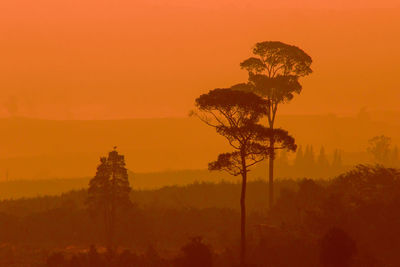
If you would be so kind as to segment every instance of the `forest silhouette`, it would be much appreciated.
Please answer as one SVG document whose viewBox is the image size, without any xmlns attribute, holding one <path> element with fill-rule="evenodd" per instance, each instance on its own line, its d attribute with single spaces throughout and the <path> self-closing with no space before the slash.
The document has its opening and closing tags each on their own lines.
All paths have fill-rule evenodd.
<svg viewBox="0 0 400 267">
<path fill-rule="evenodd" d="M 119 246 L 110 254 L 105 247 L 104 224 L 101 216 L 93 217 L 87 209 L 88 190 L 73 191 L 57 196 L 1 201 L 0 206 L 0 239 L 2 244 L 0 260 L 3 266 L 25 266 L 29 264 L 36 266 L 196 266 L 199 257 L 211 266 L 237 266 L 239 262 L 240 216 L 239 199 L 241 188 L 239 183 L 199 183 L 181 187 L 177 186 L 145 191 L 131 191 L 130 196 L 133 205 L 119 213 L 115 231 L 115 243 Z M 400 219 L 397 209 L 400 195 L 399 184 L 400 174 L 399 170 L 378 166 L 360 165 L 332 180 L 276 180 L 275 187 L 277 193 L 274 207 L 266 214 L 268 185 L 263 181 L 249 182 L 247 186 L 247 256 L 249 266 L 347 266 L 387 266 L 400 264 L 397 249 L 400 237 L 397 233 Z M 185 252 L 187 246 L 195 251 Z"/>
<path fill-rule="evenodd" d="M 169 171 L 151 174 L 135 173 L 134 169 L 128 169 L 130 156 L 116 147 L 100 158 L 100 162 L 90 167 L 94 176 L 73 181 L 68 192 L 56 186 L 44 196 L 15 198 L 11 195 L 0 200 L 0 266 L 46 266 L 50 267 L 83 266 L 114 266 L 183 267 L 234 266 L 287 267 L 292 266 L 351 267 L 400 266 L 398 251 L 400 244 L 400 214 L 397 210 L 400 203 L 400 164 L 399 153 L 390 136 L 382 135 L 370 136 L 364 147 L 370 161 L 352 165 L 343 160 L 344 153 L 339 147 L 327 153 L 324 146 L 297 142 L 296 135 L 278 123 L 280 119 L 279 108 L 288 103 L 303 91 L 302 78 L 313 73 L 311 57 L 299 47 L 278 41 L 265 41 L 254 44 L 253 56 L 241 62 L 238 67 L 248 72 L 247 81 L 224 88 L 216 88 L 204 91 L 195 99 L 190 115 L 214 131 L 204 134 L 194 131 L 190 133 L 191 138 L 208 138 L 212 135 L 220 136 L 226 146 L 206 147 L 191 147 L 192 154 L 196 154 L 196 149 L 217 152 L 217 158 L 208 158 L 208 173 L 204 170 Z M 168 132 L 167 124 L 157 131 L 139 132 L 139 144 L 156 140 L 164 133 L 163 142 L 174 151 L 174 141 L 182 141 L 172 132 Z M 33 193 L 37 187 L 46 186 L 46 181 L 10 181 L 7 168 L 5 186 L 29 186 Z M 363 110 L 357 119 L 363 126 L 370 120 Z M 91 145 L 102 142 L 102 137 L 105 133 L 100 130 Z M 60 149 L 71 152 L 67 144 L 57 146 L 54 142 L 52 150 Z M 150 156 L 141 154 L 150 164 L 158 165 L 158 161 Z M 164 153 L 165 160 L 177 161 L 171 154 Z M 105 128 L 111 133 L 120 129 L 110 125 Z M 166 179 L 164 185 L 154 179 Z M 192 155 L 183 155 L 189 162 Z M 190 177 L 186 182 L 182 181 L 184 176 Z M 130 135 L 125 131 L 122 136 Z"/>
</svg>

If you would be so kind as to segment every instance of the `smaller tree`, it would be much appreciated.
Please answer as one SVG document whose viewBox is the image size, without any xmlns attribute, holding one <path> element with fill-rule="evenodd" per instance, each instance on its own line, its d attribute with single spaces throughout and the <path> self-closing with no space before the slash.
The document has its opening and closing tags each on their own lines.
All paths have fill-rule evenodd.
<svg viewBox="0 0 400 267">
<path fill-rule="evenodd" d="M 94 178 L 90 180 L 88 192 L 88 197 L 87 202 L 89 209 L 93 215 L 100 215 L 104 220 L 106 242 L 107 248 L 111 251 L 113 247 L 117 213 L 124 207 L 128 206 L 131 202 L 129 196 L 131 189 L 128 178 L 127 170 L 125 167 L 125 163 L 124 156 L 119 154 L 114 147 L 113 151 L 109 152 L 108 157 L 102 157 L 95 176 Z"/>
<path fill-rule="evenodd" d="M 390 157 L 391 147 L 391 138 L 388 137 L 384 135 L 380 135 L 382 136 L 376 136 L 369 140 L 369 146 L 367 150 L 373 157 L 376 162 L 383 165 L 388 163 Z"/>
</svg>

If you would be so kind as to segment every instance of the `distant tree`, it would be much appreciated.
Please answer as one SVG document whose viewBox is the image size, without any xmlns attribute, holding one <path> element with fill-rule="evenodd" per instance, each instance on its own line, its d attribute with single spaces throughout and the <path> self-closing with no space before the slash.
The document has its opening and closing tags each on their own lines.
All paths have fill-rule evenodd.
<svg viewBox="0 0 400 267">
<path fill-rule="evenodd" d="M 290 101 L 294 96 L 294 94 L 298 94 L 303 90 L 298 78 L 309 75 L 312 71 L 311 67 L 312 61 L 311 57 L 298 47 L 280 42 L 276 41 L 266 41 L 257 43 L 253 49 L 254 56 L 245 60 L 240 64 L 241 68 L 247 70 L 249 75 L 248 83 L 236 86 L 245 90 L 249 90 L 257 94 L 266 99 L 268 103 L 266 111 L 268 120 L 268 125 L 270 129 L 274 129 L 275 120 L 279 104 L 286 103 Z M 271 209 L 274 199 L 274 189 L 273 185 L 274 169 L 274 159 L 275 141 L 272 135 L 269 141 L 270 158 L 269 156 L 269 206 Z"/>
<path fill-rule="evenodd" d="M 125 167 L 125 163 L 124 156 L 119 154 L 115 149 L 113 151 L 109 152 L 108 157 L 102 157 L 95 176 L 94 178 L 90 180 L 89 186 L 87 203 L 90 211 L 96 215 L 101 215 L 104 221 L 106 240 L 106 244 L 109 250 L 112 250 L 114 243 L 114 235 L 116 224 L 116 219 L 118 211 L 123 207 L 125 207 L 130 204 L 129 194 L 131 190 L 128 179 L 127 169 Z"/>
<path fill-rule="evenodd" d="M 317 161 L 318 167 L 321 173 L 319 174 L 322 174 L 328 169 L 329 165 L 329 164 L 325 151 L 324 147 L 322 146 L 319 153 Z"/>
<path fill-rule="evenodd" d="M 357 119 L 363 122 L 367 122 L 370 121 L 371 118 L 369 112 L 368 112 L 366 107 L 362 107 L 357 115 Z"/>
<path fill-rule="evenodd" d="M 391 156 L 391 165 L 394 167 L 398 167 L 399 165 L 400 164 L 398 147 L 396 145 L 392 151 Z"/>
<path fill-rule="evenodd" d="M 245 265 L 246 243 L 246 237 L 245 233 L 246 223 L 246 211 L 245 206 L 247 175 L 250 167 L 261 161 L 268 155 L 269 151 L 266 146 L 266 142 L 272 134 L 275 141 L 279 143 L 281 148 L 295 150 L 296 146 L 294 140 L 286 131 L 279 129 L 272 130 L 257 123 L 262 116 L 266 113 L 268 102 L 260 97 L 250 92 L 235 90 L 231 88 L 227 89 L 215 89 L 206 94 L 201 95 L 196 101 L 197 110 L 192 113 L 198 117 L 208 125 L 214 127 L 218 133 L 226 138 L 235 151 L 230 153 L 224 153 L 219 155 L 217 161 L 213 162 L 209 164 L 209 170 L 223 170 L 235 176 L 242 175 L 242 183 L 240 204 L 241 208 L 241 264 Z"/>
<path fill-rule="evenodd" d="M 312 145 L 307 145 L 306 150 L 304 155 L 304 159 L 305 167 L 309 174 L 313 168 L 315 164 L 315 159 L 314 150 Z"/>
<path fill-rule="evenodd" d="M 298 169 L 299 169 L 303 166 L 304 162 L 304 156 L 302 147 L 301 144 L 297 150 L 296 155 L 296 156 L 294 160 L 294 166 Z"/>
<path fill-rule="evenodd" d="M 334 154 L 331 166 L 333 170 L 333 171 L 338 172 L 336 171 L 341 171 L 342 167 L 342 158 L 340 150 L 336 149 L 334 152 Z"/>
<path fill-rule="evenodd" d="M 282 150 L 279 154 L 279 156 L 277 160 L 277 165 L 278 165 L 282 168 L 287 168 L 289 165 L 289 160 L 287 150 L 283 149 L 285 150 Z"/>
<path fill-rule="evenodd" d="M 369 140 L 369 146 L 367 150 L 373 157 L 376 162 L 380 164 L 384 164 L 388 163 L 390 155 L 391 149 L 391 138 L 388 137 L 384 135 L 380 135 L 382 136 L 376 136 Z"/>
<path fill-rule="evenodd" d="M 354 256 L 356 252 L 356 245 L 354 241 L 350 238 L 346 232 L 339 228 L 331 228 L 323 237 L 320 242 L 320 258 L 322 265 L 328 267 L 346 267 L 350 266 L 351 261 Z"/>
</svg>

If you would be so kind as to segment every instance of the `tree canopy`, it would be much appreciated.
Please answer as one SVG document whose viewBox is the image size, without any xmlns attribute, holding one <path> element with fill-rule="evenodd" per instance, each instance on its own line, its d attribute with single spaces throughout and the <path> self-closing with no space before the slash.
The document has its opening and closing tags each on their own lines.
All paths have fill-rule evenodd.
<svg viewBox="0 0 400 267">
<path fill-rule="evenodd" d="M 236 88 L 246 91 L 254 92 L 267 100 L 269 104 L 267 114 L 270 127 L 273 127 L 278 104 L 288 102 L 294 97 L 294 94 L 299 94 L 303 88 L 298 79 L 312 73 L 311 65 L 312 61 L 311 57 L 298 47 L 275 41 L 258 42 L 253 49 L 253 53 L 256 57 L 251 57 L 240 63 L 241 68 L 247 70 L 249 75 L 248 82 L 244 84 L 237 85 Z"/>
<path fill-rule="evenodd" d="M 293 137 L 289 135 L 287 131 L 280 129 L 271 129 L 258 124 L 259 119 L 266 114 L 266 109 L 268 102 L 255 94 L 247 91 L 239 90 L 235 86 L 227 89 L 214 89 L 196 99 L 196 106 L 199 110 L 193 113 L 207 124 L 216 128 L 217 133 L 225 137 L 236 151 L 231 153 L 224 153 L 220 155 L 217 160 L 209 164 L 209 170 L 223 170 L 228 172 L 233 175 L 238 175 L 242 173 L 244 167 L 251 167 L 258 162 L 263 160 L 269 153 L 266 143 L 269 138 L 275 138 L 278 148 L 295 151 L 296 147 L 295 141 Z M 241 165 L 241 158 L 243 155 L 247 161 L 247 166 Z"/>
<path fill-rule="evenodd" d="M 308 75 L 312 73 L 311 65 L 312 61 L 311 57 L 298 47 L 277 41 L 266 41 L 257 43 L 253 49 L 253 54 L 258 57 L 251 57 L 242 62 L 240 66 L 245 69 L 250 73 L 255 74 L 265 73 L 269 77 L 274 77 L 279 75 L 284 76 L 292 75 L 300 77 Z"/>
</svg>

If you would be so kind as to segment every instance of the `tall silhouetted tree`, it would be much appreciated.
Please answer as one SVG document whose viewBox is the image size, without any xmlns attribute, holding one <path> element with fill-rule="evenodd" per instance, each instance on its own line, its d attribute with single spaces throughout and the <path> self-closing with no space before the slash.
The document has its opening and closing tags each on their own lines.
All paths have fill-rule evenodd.
<svg viewBox="0 0 400 267">
<path fill-rule="evenodd" d="M 240 204 L 241 208 L 241 264 L 245 265 L 246 241 L 245 229 L 246 227 L 246 211 L 245 206 L 247 175 L 250 167 L 263 160 L 267 155 L 269 151 L 266 146 L 266 142 L 271 136 L 285 148 L 295 150 L 296 146 L 293 139 L 286 131 L 279 129 L 274 130 L 264 127 L 257 123 L 262 116 L 266 114 L 268 102 L 255 94 L 230 88 L 228 89 L 215 89 L 206 94 L 201 95 L 195 102 L 197 110 L 191 114 L 195 115 L 208 125 L 214 127 L 218 133 L 226 138 L 235 151 L 230 153 L 224 153 L 219 155 L 217 161 L 213 162 L 209 164 L 209 170 L 223 170 L 235 176 L 242 175 L 242 183 Z"/>
<path fill-rule="evenodd" d="M 109 250 L 113 249 L 114 236 L 117 212 L 123 207 L 125 207 L 130 204 L 129 194 L 131 190 L 128 179 L 127 169 L 125 167 L 125 163 L 124 156 L 119 154 L 115 149 L 113 151 L 109 152 L 108 157 L 102 157 L 99 164 L 95 177 L 91 179 L 89 184 L 87 204 L 88 204 L 89 208 L 93 213 L 101 216 L 104 220 L 106 243 Z"/>
<path fill-rule="evenodd" d="M 369 140 L 369 146 L 367 150 L 373 157 L 376 162 L 380 164 L 385 164 L 389 162 L 390 155 L 391 151 L 391 138 L 384 135 L 380 135 L 382 136 L 376 136 Z"/>
<path fill-rule="evenodd" d="M 276 116 L 279 104 L 286 103 L 290 101 L 294 96 L 294 94 L 299 94 L 302 88 L 298 78 L 309 75 L 312 71 L 311 66 L 312 61 L 311 57 L 298 47 L 280 42 L 276 41 L 261 42 L 256 44 L 253 50 L 254 57 L 250 57 L 240 64 L 241 68 L 246 69 L 249 75 L 248 83 L 237 86 L 246 90 L 250 90 L 267 100 L 266 113 L 268 120 L 268 125 L 270 129 L 274 129 Z M 269 203 L 270 209 L 273 203 L 274 197 L 273 176 L 274 178 L 274 159 L 275 141 L 272 135 L 269 141 L 269 172 Z"/>
</svg>

